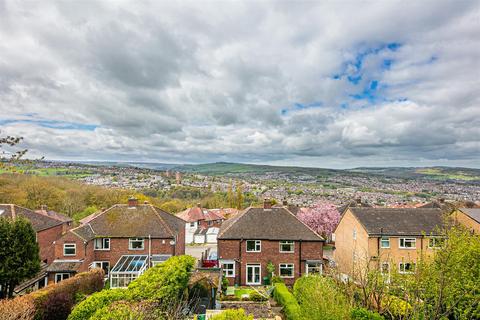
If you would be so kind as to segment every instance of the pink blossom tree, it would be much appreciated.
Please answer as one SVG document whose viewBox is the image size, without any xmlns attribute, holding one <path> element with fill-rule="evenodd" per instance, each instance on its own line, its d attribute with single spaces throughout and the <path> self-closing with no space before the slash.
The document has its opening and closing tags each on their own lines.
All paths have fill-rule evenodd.
<svg viewBox="0 0 480 320">
<path fill-rule="evenodd" d="M 335 205 L 331 203 L 327 202 L 319 202 L 311 207 L 303 208 L 298 212 L 297 217 L 300 220 L 316 232 L 326 238 L 330 240 L 332 234 L 339 222 L 340 218 L 340 214 Z"/>
</svg>

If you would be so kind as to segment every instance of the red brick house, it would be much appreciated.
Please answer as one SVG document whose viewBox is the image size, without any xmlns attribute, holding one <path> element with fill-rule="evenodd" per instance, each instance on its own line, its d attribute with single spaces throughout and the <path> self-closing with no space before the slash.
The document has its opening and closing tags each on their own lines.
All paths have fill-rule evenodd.
<svg viewBox="0 0 480 320">
<path fill-rule="evenodd" d="M 200 204 L 197 204 L 197 206 L 187 209 L 177 214 L 177 218 L 178 217 L 184 220 L 186 233 L 185 234 L 185 239 L 186 243 L 191 243 L 196 242 L 195 239 L 196 235 L 205 235 L 209 228 L 219 228 L 225 219 L 224 212 L 226 212 L 222 209 L 210 209 L 202 208 Z M 205 236 L 203 236 L 204 239 L 202 243 L 206 241 Z"/>
<path fill-rule="evenodd" d="M 264 208 L 248 208 L 236 217 L 223 223 L 218 236 L 218 252 L 219 262 L 230 285 L 260 285 L 264 277 L 268 276 L 267 265 L 271 262 L 275 268 L 275 274 L 283 278 L 287 285 L 292 285 L 296 279 L 304 274 L 322 272 L 322 263 L 324 239 L 299 220 L 285 207 L 272 207 L 270 201 L 265 201 Z"/>
<path fill-rule="evenodd" d="M 97 267 L 102 267 L 110 278 L 112 287 L 125 287 L 131 281 L 137 277 L 147 268 L 165 260 L 174 255 L 181 255 L 185 253 L 185 230 L 184 221 L 160 209 L 149 204 L 138 204 L 137 199 L 130 199 L 128 205 L 118 204 L 100 213 L 94 213 L 87 223 L 71 230 L 55 243 L 55 261 L 48 267 L 49 281 L 57 282 L 67 278 L 73 274 Z"/>
<path fill-rule="evenodd" d="M 40 257 L 41 261 L 48 264 L 54 260 L 54 242 L 58 239 L 70 228 L 72 220 L 69 218 L 56 212 L 50 211 L 51 214 L 45 214 L 38 212 L 13 204 L 0 204 L 0 217 L 10 218 L 14 219 L 17 217 L 23 217 L 30 221 L 35 231 L 40 251 Z"/>
</svg>

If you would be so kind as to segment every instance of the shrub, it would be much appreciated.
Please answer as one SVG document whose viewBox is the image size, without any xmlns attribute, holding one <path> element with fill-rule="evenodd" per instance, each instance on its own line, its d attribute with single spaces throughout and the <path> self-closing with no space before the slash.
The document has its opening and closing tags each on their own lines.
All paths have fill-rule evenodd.
<svg viewBox="0 0 480 320">
<path fill-rule="evenodd" d="M 226 310 L 212 317 L 210 317 L 210 320 L 253 320 L 253 315 L 246 315 L 244 310 L 243 309 L 239 309 L 235 310 L 231 309 L 232 310 Z"/>
<path fill-rule="evenodd" d="M 277 283 L 284 283 L 284 280 L 279 276 L 273 276 L 271 280 L 271 282 L 273 285 Z"/>
<path fill-rule="evenodd" d="M 259 302 L 268 300 L 269 299 L 256 291 L 254 291 L 249 294 L 249 298 L 251 301 L 255 301 Z"/>
<path fill-rule="evenodd" d="M 406 318 L 411 314 L 412 310 L 412 306 L 406 301 L 402 299 L 395 296 L 388 296 L 383 300 L 382 307 L 394 318 L 402 318 L 400 319 Z"/>
<path fill-rule="evenodd" d="M 294 295 L 297 300 L 300 307 L 302 319 L 310 319 L 314 320 L 319 319 L 325 320 L 350 319 L 350 306 L 346 297 L 339 289 L 333 279 L 320 276 L 304 276 L 296 281 L 294 287 Z"/>
<path fill-rule="evenodd" d="M 187 287 L 190 277 L 190 273 L 193 269 L 195 264 L 195 260 L 192 256 L 174 256 L 170 258 L 165 262 L 149 269 L 141 276 L 137 279 L 129 284 L 128 289 L 128 294 L 132 300 L 144 300 L 151 299 L 167 301 L 168 300 L 175 301 L 182 295 Z"/>
<path fill-rule="evenodd" d="M 67 320 L 86 320 L 90 318 L 97 310 L 109 306 L 113 302 L 121 300 L 126 300 L 127 298 L 126 289 L 105 289 L 90 296 L 86 299 L 77 305 L 72 311 Z"/>
<path fill-rule="evenodd" d="M 351 320 L 384 320 L 384 317 L 379 314 L 375 312 L 370 311 L 364 308 L 353 308 L 350 315 L 351 316 Z"/>
<path fill-rule="evenodd" d="M 287 320 L 291 320 L 302 319 L 300 315 L 300 307 L 297 301 L 294 296 L 283 283 L 276 283 L 274 291 L 274 298 L 279 304 L 283 306 L 283 312 L 285 313 Z"/>
<path fill-rule="evenodd" d="M 122 302 L 117 302 L 99 309 L 88 319 L 91 320 L 144 320 L 145 318 L 143 314 L 138 305 L 133 305 L 129 303 L 121 301 Z"/>
<path fill-rule="evenodd" d="M 35 313 L 35 305 L 32 298 L 28 296 L 24 296 L 11 299 L 0 300 L 0 320 L 33 320 Z"/>
<path fill-rule="evenodd" d="M 227 278 L 225 277 L 223 277 L 222 280 L 221 288 L 223 292 L 226 292 L 228 285 L 229 287 L 229 282 Z"/>
</svg>

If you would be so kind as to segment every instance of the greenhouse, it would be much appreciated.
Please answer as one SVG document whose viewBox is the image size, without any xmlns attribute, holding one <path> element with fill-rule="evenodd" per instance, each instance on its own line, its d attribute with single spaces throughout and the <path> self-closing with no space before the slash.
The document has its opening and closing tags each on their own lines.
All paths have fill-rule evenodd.
<svg viewBox="0 0 480 320">
<path fill-rule="evenodd" d="M 127 287 L 129 283 L 137 278 L 147 269 L 148 265 L 148 255 L 123 255 L 118 261 L 113 268 L 110 273 L 110 288 L 120 288 Z"/>
</svg>

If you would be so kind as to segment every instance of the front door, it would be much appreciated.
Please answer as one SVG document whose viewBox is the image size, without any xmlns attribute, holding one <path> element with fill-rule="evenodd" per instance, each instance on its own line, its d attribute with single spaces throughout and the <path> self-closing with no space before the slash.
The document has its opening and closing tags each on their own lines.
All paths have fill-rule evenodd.
<svg viewBox="0 0 480 320">
<path fill-rule="evenodd" d="M 260 264 L 247 264 L 246 267 L 246 284 L 249 285 L 260 285 L 261 283 L 261 269 Z"/>
</svg>

